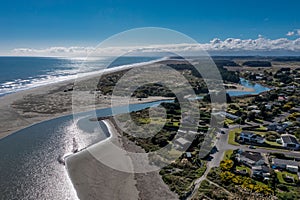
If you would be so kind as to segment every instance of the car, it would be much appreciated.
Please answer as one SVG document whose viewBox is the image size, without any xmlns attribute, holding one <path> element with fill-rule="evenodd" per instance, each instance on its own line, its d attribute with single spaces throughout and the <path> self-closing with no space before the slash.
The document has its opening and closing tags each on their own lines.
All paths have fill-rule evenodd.
<svg viewBox="0 0 300 200">
<path fill-rule="evenodd" d="M 251 145 L 247 147 L 251 149 L 256 149 L 256 147 L 252 145 Z"/>
<path fill-rule="evenodd" d="M 221 131 L 221 134 L 225 134 L 225 131 Z"/>
</svg>

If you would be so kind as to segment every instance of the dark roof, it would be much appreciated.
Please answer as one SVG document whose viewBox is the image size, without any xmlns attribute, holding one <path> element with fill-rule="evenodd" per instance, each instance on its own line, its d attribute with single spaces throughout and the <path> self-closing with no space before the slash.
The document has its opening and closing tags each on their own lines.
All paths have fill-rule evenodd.
<svg viewBox="0 0 300 200">
<path fill-rule="evenodd" d="M 264 158 L 263 157 L 259 152 L 255 152 L 245 151 L 240 154 L 240 155 L 245 157 L 256 162 Z"/>
<path fill-rule="evenodd" d="M 288 165 L 299 166 L 299 162 L 293 160 L 289 160 L 281 159 L 273 158 L 272 161 L 273 164 L 276 165 Z"/>
<path fill-rule="evenodd" d="M 263 139 L 264 138 L 259 135 L 256 134 L 251 137 L 252 138 L 257 139 L 255 138 L 259 139 Z"/>
<path fill-rule="evenodd" d="M 287 134 L 283 135 L 281 137 L 284 143 L 290 143 L 299 144 L 299 143 L 295 137 L 295 136 Z"/>
<path fill-rule="evenodd" d="M 253 135 L 254 135 L 254 133 L 246 131 L 242 131 L 241 134 L 247 135 L 249 137 Z"/>
</svg>

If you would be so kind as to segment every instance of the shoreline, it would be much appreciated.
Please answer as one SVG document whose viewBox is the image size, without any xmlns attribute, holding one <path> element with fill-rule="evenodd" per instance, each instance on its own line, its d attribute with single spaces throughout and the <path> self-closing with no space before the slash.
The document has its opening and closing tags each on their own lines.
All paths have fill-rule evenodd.
<svg viewBox="0 0 300 200">
<path fill-rule="evenodd" d="M 68 166 L 68 162 L 67 159 L 71 157 L 79 155 L 81 152 L 87 150 L 87 148 L 91 147 L 92 145 L 88 147 L 86 147 L 84 148 L 79 150 L 78 152 L 67 155 L 64 159 L 65 163 L 65 171 L 69 180 L 71 184 L 73 189 L 74 189 L 74 193 L 75 193 L 78 200 L 80 200 L 79 195 L 78 189 L 76 190 L 73 179 L 74 179 L 74 176 L 72 180 L 72 175 L 70 175 Z M 108 120 L 100 120 L 104 123 L 108 130 L 109 136 L 110 137 L 108 137 L 103 140 L 102 140 L 96 144 L 103 143 L 109 140 L 113 137 L 113 133 L 109 130 L 110 128 L 110 126 Z"/>
<path fill-rule="evenodd" d="M 114 199 L 129 199 L 127 200 L 138 199 L 174 200 L 178 198 L 177 194 L 171 191 L 168 186 L 164 183 L 158 171 L 143 173 L 129 173 L 116 170 L 103 164 L 91 154 L 87 148 L 73 154 L 72 154 L 66 158 L 66 169 L 69 177 L 76 191 L 77 196 L 79 199 L 94 198 L 107 200 Z M 138 153 L 145 153 L 143 149 L 127 139 L 127 138 L 121 135 L 120 131 L 110 119 L 104 119 L 106 120 L 101 120 L 106 126 L 110 136 L 99 142 L 93 145 L 102 144 L 104 146 L 112 143 L 127 151 Z M 94 187 L 91 189 L 86 189 L 84 183 L 88 183 Z M 133 167 L 132 162 L 124 163 L 128 167 Z M 87 147 L 92 149 L 94 145 Z"/>
<path fill-rule="evenodd" d="M 92 110 L 89 110 L 85 111 L 76 113 L 70 112 L 66 112 L 62 114 L 53 116 L 51 117 L 43 117 L 39 118 L 42 120 L 33 123 L 26 126 L 20 127 L 17 129 L 8 131 L 8 134 L 0 134 L 0 140 L 10 136 L 11 135 L 15 134 L 24 129 L 26 129 L 36 125 L 44 122 L 61 118 L 73 115 L 74 114 L 80 114 L 85 112 L 94 111 Z M 128 104 L 130 105 L 137 104 L 153 103 L 165 100 L 172 100 L 175 98 L 156 97 L 153 98 L 149 97 L 145 99 L 134 103 Z M 112 108 L 108 106 L 106 107 L 98 107 L 94 109 L 96 110 L 104 109 L 108 108 Z M 127 104 L 125 103 L 121 104 L 123 103 L 119 104 L 116 106 L 120 106 L 129 105 Z M 1 121 L 0 123 L 1 125 Z"/>
<path fill-rule="evenodd" d="M 22 109 L 14 108 L 14 103 L 19 101 L 23 101 L 29 97 L 38 99 L 39 95 L 42 96 L 49 96 L 49 99 L 57 98 L 59 102 L 66 103 L 72 102 L 72 91 L 64 92 L 63 89 L 68 89 L 73 86 L 76 82 L 85 81 L 87 82 L 91 80 L 117 72 L 121 72 L 136 67 L 145 66 L 162 62 L 167 62 L 169 61 L 164 59 L 160 59 L 147 63 L 137 63 L 129 65 L 119 66 L 121 67 L 110 68 L 95 72 L 89 75 L 78 77 L 74 79 L 66 80 L 60 82 L 50 83 L 49 84 L 35 87 L 2 96 L 0 96 L 0 111 L 3 113 L 0 116 L 0 140 L 14 133 L 44 121 L 51 120 L 57 118 L 63 117 L 75 113 L 83 112 L 92 110 L 97 109 L 107 108 L 111 106 L 111 102 L 107 100 L 105 95 L 103 98 L 104 103 L 99 105 L 91 105 L 84 107 L 80 110 L 73 110 L 72 105 L 62 105 L 66 107 L 58 108 L 63 110 L 55 113 L 50 112 L 54 109 L 49 112 L 39 112 L 38 107 L 36 112 L 26 112 Z M 139 101 L 134 98 L 132 103 L 144 103 L 170 99 L 171 98 L 157 97 L 148 97 Z M 31 105 L 27 105 L 28 108 L 36 106 L 31 98 L 26 103 L 32 103 Z M 119 102 L 117 105 L 119 106 L 128 104 L 125 102 Z"/>
<path fill-rule="evenodd" d="M 92 145 L 87 148 L 83 149 L 76 153 L 68 156 L 65 161 L 66 165 L 65 166 L 68 176 L 72 183 L 77 195 L 78 199 L 98 199 L 100 198 L 105 200 L 116 199 L 127 199 L 125 200 L 139 199 L 139 192 L 137 189 L 137 183 L 134 174 L 124 172 L 113 169 L 109 167 L 102 163 L 98 160 L 89 152 L 88 148 L 92 148 L 96 145 L 110 145 L 106 143 L 109 141 L 113 143 L 118 146 L 123 146 L 122 141 L 118 132 L 113 127 L 112 122 L 108 119 L 102 121 L 106 126 L 110 136 L 99 142 Z"/>
</svg>

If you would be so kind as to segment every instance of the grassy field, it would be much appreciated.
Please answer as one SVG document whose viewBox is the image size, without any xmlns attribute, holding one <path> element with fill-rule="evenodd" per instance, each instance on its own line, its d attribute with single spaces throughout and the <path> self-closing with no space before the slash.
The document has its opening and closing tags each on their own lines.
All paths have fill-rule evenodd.
<svg viewBox="0 0 300 200">
<path fill-rule="evenodd" d="M 231 155 L 233 154 L 233 150 L 226 150 L 224 155 L 223 160 L 230 159 Z"/>
<path fill-rule="evenodd" d="M 229 131 L 229 136 L 228 143 L 234 145 L 239 146 L 239 143 L 235 142 L 235 133 L 240 133 L 242 130 L 238 128 L 234 129 Z"/>
<path fill-rule="evenodd" d="M 290 176 L 294 178 L 295 182 L 298 181 L 298 176 L 295 174 L 284 171 L 282 172 L 278 171 L 277 172 L 276 171 L 277 177 L 280 183 L 285 184 L 291 184 L 289 183 L 284 180 L 284 176 Z"/>
<path fill-rule="evenodd" d="M 250 168 L 243 165 L 241 166 L 236 166 L 236 170 L 246 170 L 249 175 L 251 173 L 251 169 Z"/>
<path fill-rule="evenodd" d="M 277 146 L 282 146 L 276 142 L 273 142 L 265 140 L 266 143 L 272 146 L 274 146 L 274 148 Z"/>
</svg>

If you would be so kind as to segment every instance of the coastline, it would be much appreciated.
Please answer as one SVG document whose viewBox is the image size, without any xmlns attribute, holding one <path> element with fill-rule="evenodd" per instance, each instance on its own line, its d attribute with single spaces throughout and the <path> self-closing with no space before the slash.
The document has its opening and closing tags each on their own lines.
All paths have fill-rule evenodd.
<svg viewBox="0 0 300 200">
<path fill-rule="evenodd" d="M 67 172 L 79 199 L 108 199 L 127 199 L 125 200 L 139 199 L 139 192 L 136 187 L 137 183 L 135 179 L 134 174 L 124 172 L 113 169 L 107 166 L 99 161 L 92 155 L 91 155 L 87 149 L 83 149 L 83 150 L 77 153 L 71 155 L 66 158 L 66 168 Z M 108 120 L 102 120 L 107 127 L 110 136 L 96 144 L 99 145 L 106 145 L 106 142 L 109 141 L 119 146 L 122 146 L 122 141 L 118 132 L 113 127 L 112 123 Z M 93 145 L 89 147 L 91 149 Z M 129 167 L 131 167 L 129 162 Z"/>
<path fill-rule="evenodd" d="M 66 158 L 66 169 L 68 172 L 69 177 L 77 193 L 78 199 L 89 199 L 87 198 L 98 199 L 100 198 L 105 200 L 116 199 L 126 199 L 130 200 L 135 199 L 145 199 L 168 200 L 178 199 L 178 197 L 175 193 L 171 192 L 167 185 L 163 181 L 158 171 L 156 172 L 142 173 L 129 173 L 116 170 L 109 167 L 99 161 L 92 155 L 91 155 L 87 149 L 83 149 L 83 150 Z M 128 151 L 132 152 L 141 153 L 145 151 L 142 148 L 136 145 L 125 137 L 121 136 L 120 131 L 111 120 L 107 119 L 102 121 L 107 127 L 110 136 L 96 145 L 102 144 L 105 146 L 108 141 Z M 133 167 L 132 162 L 126 163 L 127 167 Z M 93 187 L 88 189 L 86 183 Z"/>
<path fill-rule="evenodd" d="M 90 82 L 97 80 L 101 76 L 105 76 L 115 72 L 120 72 L 124 70 L 128 70 L 134 67 L 149 65 L 164 61 L 169 62 L 166 60 L 157 60 L 147 64 L 140 63 L 102 70 L 103 71 L 94 72 L 89 75 L 72 79 L 41 86 L 8 94 L 0 97 L 0 111 L 3 113 L 0 116 L 0 139 L 2 139 L 9 135 L 18 131 L 36 124 L 45 121 L 69 115 L 75 113 L 89 111 L 95 109 L 107 108 L 111 106 L 110 98 L 104 95 L 99 101 L 103 103 L 95 105 L 89 105 L 82 107 L 78 110 L 72 110 L 72 91 L 67 91 L 77 82 Z M 157 97 L 149 97 L 141 99 L 132 98 L 130 103 L 144 103 L 170 99 L 171 98 Z M 52 99 L 52 102 L 49 102 L 49 105 L 41 105 L 32 112 L 32 108 L 36 107 L 38 102 L 41 97 L 45 98 Z M 120 101 L 116 104 L 119 106 L 128 104 L 129 103 Z M 20 108 L 16 107 L 15 103 L 19 101 L 19 105 L 26 105 Z M 29 112 L 25 110 L 29 108 Z"/>
</svg>

